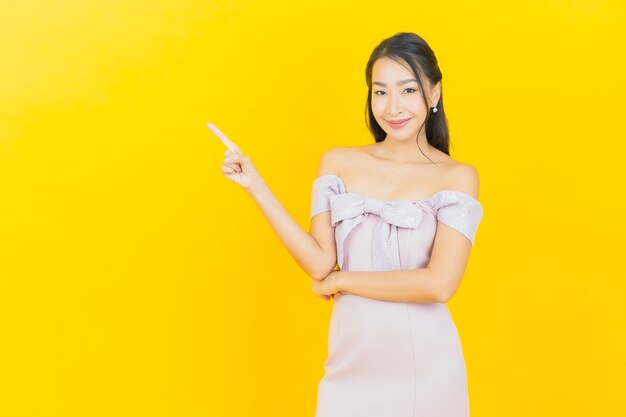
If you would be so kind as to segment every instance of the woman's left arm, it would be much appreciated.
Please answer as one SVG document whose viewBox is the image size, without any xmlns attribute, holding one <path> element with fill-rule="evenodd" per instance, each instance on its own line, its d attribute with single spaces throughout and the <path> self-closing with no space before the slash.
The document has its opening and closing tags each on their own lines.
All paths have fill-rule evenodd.
<svg viewBox="0 0 626 417">
<path fill-rule="evenodd" d="M 332 271 L 325 279 L 313 283 L 313 291 L 320 295 L 330 295 L 337 292 L 354 294 L 386 301 L 425 303 L 444 303 L 449 301 L 458 289 L 468 264 L 473 242 L 468 237 L 467 227 L 474 231 L 482 215 L 482 207 L 478 219 L 472 218 L 473 223 L 467 223 L 465 211 L 466 206 L 453 204 L 438 211 L 438 216 L 446 210 L 448 215 L 454 220 L 452 227 L 438 217 L 437 228 L 429 261 L 426 267 L 414 269 L 386 271 Z M 464 165 L 458 176 L 457 189 L 477 199 L 478 195 L 478 177 L 472 166 Z"/>
<path fill-rule="evenodd" d="M 449 301 L 459 288 L 469 260 L 472 244 L 468 239 L 452 227 L 439 222 L 429 263 L 426 267 L 414 269 L 386 271 L 333 271 L 324 279 L 313 283 L 313 291 L 318 295 L 330 295 L 337 292 L 354 294 L 386 301 L 429 303 L 433 302 L 444 303 Z"/>
<path fill-rule="evenodd" d="M 313 291 L 321 295 L 329 295 L 337 292 L 355 294 L 365 297 L 388 301 L 427 303 L 447 301 L 445 295 L 443 280 L 437 280 L 429 268 L 419 268 L 421 269 L 385 271 L 332 271 L 324 280 L 313 283 Z"/>
</svg>

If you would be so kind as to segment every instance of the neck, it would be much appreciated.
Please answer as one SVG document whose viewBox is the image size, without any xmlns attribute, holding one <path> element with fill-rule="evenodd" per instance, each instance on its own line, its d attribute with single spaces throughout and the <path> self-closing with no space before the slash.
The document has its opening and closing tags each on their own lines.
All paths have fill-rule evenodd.
<svg viewBox="0 0 626 417">
<path fill-rule="evenodd" d="M 434 160 L 434 149 L 427 141 L 425 131 L 421 132 L 417 144 L 414 137 L 403 139 L 396 139 L 388 134 L 384 141 L 378 143 L 381 152 L 381 156 L 397 163 L 417 163 L 430 162 L 429 158 Z"/>
</svg>

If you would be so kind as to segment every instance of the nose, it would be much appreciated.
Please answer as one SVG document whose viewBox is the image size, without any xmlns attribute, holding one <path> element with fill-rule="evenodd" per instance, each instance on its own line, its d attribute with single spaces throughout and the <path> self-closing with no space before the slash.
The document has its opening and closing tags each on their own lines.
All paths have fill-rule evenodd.
<svg viewBox="0 0 626 417">
<path fill-rule="evenodd" d="M 395 94 L 391 94 L 390 99 L 388 103 L 388 113 L 391 115 L 396 116 L 401 108 L 401 97 Z"/>
</svg>

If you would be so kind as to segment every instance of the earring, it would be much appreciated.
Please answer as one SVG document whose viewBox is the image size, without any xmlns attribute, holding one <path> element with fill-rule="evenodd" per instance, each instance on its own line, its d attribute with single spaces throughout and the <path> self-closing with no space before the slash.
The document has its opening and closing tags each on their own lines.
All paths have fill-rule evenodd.
<svg viewBox="0 0 626 417">
<path fill-rule="evenodd" d="M 432 108 L 432 112 L 435 113 L 438 111 L 437 107 L 436 106 Z"/>
</svg>

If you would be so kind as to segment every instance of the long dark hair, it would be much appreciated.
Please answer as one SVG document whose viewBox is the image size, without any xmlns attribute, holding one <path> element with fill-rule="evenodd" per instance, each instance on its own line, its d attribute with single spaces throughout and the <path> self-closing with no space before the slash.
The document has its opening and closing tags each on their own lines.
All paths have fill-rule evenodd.
<svg viewBox="0 0 626 417">
<path fill-rule="evenodd" d="M 420 87 L 420 91 L 425 104 L 428 105 L 426 93 L 428 91 L 424 87 L 424 76 L 433 86 L 443 78 L 435 54 L 425 40 L 416 34 L 409 32 L 399 32 L 393 36 L 383 40 L 373 51 L 367 63 L 366 70 L 366 81 L 368 88 L 368 92 L 366 104 L 366 123 L 376 142 L 384 141 L 387 134 L 377 122 L 372 111 L 371 103 L 372 97 L 372 73 L 374 64 L 379 58 L 387 57 L 394 60 L 402 65 L 408 64 Z M 428 107 L 428 112 L 424 123 L 418 132 L 418 136 L 425 125 L 427 141 L 430 145 L 449 155 L 449 132 L 444 107 L 442 86 L 440 100 L 435 104 L 438 112 L 432 112 L 432 108 Z"/>
</svg>

